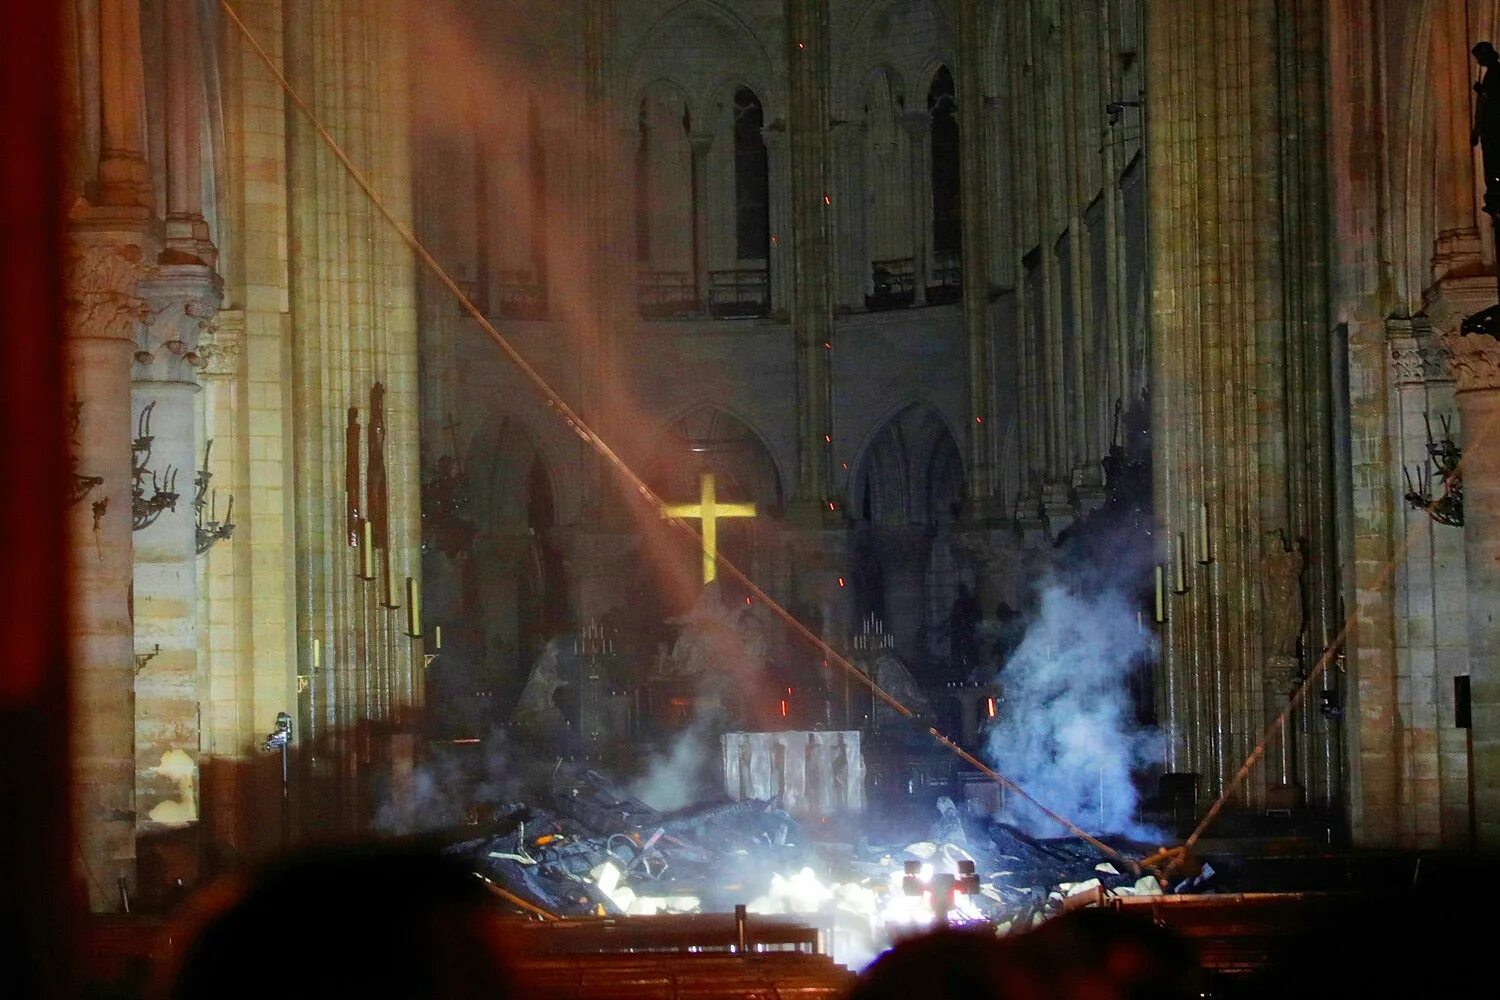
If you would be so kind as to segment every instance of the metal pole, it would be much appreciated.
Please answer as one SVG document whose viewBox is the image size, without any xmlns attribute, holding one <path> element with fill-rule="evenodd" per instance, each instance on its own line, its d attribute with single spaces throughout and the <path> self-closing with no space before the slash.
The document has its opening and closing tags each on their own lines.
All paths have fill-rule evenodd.
<svg viewBox="0 0 1500 1000">
<path fill-rule="evenodd" d="M 290 828 L 289 763 L 289 746 L 284 742 L 280 749 L 282 793 L 281 797 L 282 811 L 282 846 L 284 851 L 290 848 Z"/>
</svg>

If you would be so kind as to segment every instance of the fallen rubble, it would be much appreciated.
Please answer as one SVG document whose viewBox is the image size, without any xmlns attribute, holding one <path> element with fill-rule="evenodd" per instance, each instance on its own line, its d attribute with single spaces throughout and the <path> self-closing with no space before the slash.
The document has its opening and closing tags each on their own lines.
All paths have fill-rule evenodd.
<svg viewBox="0 0 1500 1000">
<path fill-rule="evenodd" d="M 752 914 L 796 914 L 825 930 L 834 953 L 853 963 L 872 956 L 898 936 L 942 921 L 988 923 L 1002 933 L 1027 929 L 1058 912 L 1120 896 L 1161 895 L 1165 888 L 1153 874 L 1139 872 L 1079 838 L 1038 839 L 982 816 L 965 815 L 948 799 L 939 800 L 939 816 L 922 838 L 886 844 L 820 842 L 773 800 L 715 801 L 674 813 L 659 813 L 593 769 L 560 767 L 545 802 L 501 807 L 488 833 L 447 847 L 526 912 L 575 917 L 727 912 L 744 903 Z M 1205 866 L 1169 889 L 1180 893 L 1210 890 L 1214 870 Z M 1142 857 L 1156 848 L 1121 838 L 1102 838 L 1123 857 Z M 969 890 L 955 893 L 946 910 L 938 901 L 963 871 L 972 872 Z"/>
</svg>

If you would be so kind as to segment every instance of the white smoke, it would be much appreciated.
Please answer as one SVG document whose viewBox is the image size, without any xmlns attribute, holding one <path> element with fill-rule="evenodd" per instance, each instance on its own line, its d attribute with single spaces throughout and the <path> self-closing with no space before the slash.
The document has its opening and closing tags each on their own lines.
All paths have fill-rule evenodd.
<svg viewBox="0 0 1500 1000">
<path fill-rule="evenodd" d="M 631 785 L 631 794 L 660 812 L 673 812 L 697 803 L 704 797 L 708 776 L 705 772 L 708 764 L 717 758 L 710 752 L 707 733 L 711 720 L 700 714 L 688 728 L 676 737 L 666 752 L 653 757 L 645 774 Z"/>
<path fill-rule="evenodd" d="M 509 739 L 504 731 L 496 728 L 482 742 L 482 758 L 475 762 L 450 751 L 436 750 L 429 759 L 414 765 L 409 781 L 401 784 L 389 783 L 372 820 L 373 830 L 386 835 L 405 835 L 454 827 L 469 821 L 472 807 L 479 805 L 495 805 L 516 800 L 520 793 L 520 779 L 515 769 Z"/>
<path fill-rule="evenodd" d="M 1002 691 L 1000 715 L 987 736 L 992 764 L 1047 807 L 1094 833 L 1123 833 L 1145 838 L 1150 834 L 1136 825 L 1136 795 L 1131 773 L 1146 763 L 1152 748 L 1151 732 L 1136 725 L 1127 681 L 1131 671 L 1156 655 L 1156 637 L 1140 623 L 1134 603 L 1113 590 L 1090 595 L 1055 581 L 1041 587 L 1036 614 L 998 678 Z M 1038 836 L 1061 836 L 1066 831 L 1013 794 L 1007 797 L 1002 818 Z"/>
</svg>

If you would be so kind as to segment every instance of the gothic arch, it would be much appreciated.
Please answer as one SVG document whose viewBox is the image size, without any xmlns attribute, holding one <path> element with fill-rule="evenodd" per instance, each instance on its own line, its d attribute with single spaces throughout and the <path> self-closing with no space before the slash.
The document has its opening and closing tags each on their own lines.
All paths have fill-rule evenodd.
<svg viewBox="0 0 1500 1000">
<path fill-rule="evenodd" d="M 718 403 L 699 403 L 681 408 L 662 425 L 648 453 L 649 457 L 644 467 L 646 482 L 668 502 L 693 495 L 697 488 L 696 477 L 700 466 L 729 476 L 728 486 L 740 495 L 724 498 L 753 500 L 766 512 L 778 517 L 785 500 L 782 467 L 763 435 L 744 416 Z"/>
<path fill-rule="evenodd" d="M 625 94 L 641 95 L 649 82 L 660 78 L 674 81 L 687 95 L 696 95 L 688 104 L 694 123 L 711 121 L 713 109 L 708 103 L 719 100 L 725 93 L 718 85 L 728 76 L 755 91 L 765 107 L 768 121 L 775 118 L 782 102 L 775 87 L 770 54 L 752 27 L 727 7 L 709 0 L 684 0 L 663 12 L 642 34 L 640 42 L 626 58 Z M 625 123 L 633 120 L 633 107 L 621 109 Z"/>
<path fill-rule="evenodd" d="M 965 471 L 959 439 L 938 409 L 923 401 L 908 401 L 897 406 L 875 425 L 875 429 L 864 439 L 849 487 L 848 508 L 854 518 L 889 525 L 917 524 L 932 527 L 951 518 L 951 505 L 962 499 Z"/>
<path fill-rule="evenodd" d="M 577 499 L 579 492 L 576 477 L 560 456 L 566 454 L 567 440 L 559 440 L 561 434 L 544 425 L 540 429 L 530 420 L 510 412 L 499 412 L 486 419 L 469 437 L 463 450 L 464 469 L 469 480 L 472 516 L 478 530 L 485 531 L 487 525 L 525 526 L 526 491 L 533 468 L 538 469 L 552 498 L 554 526 L 573 523 L 578 515 Z"/>
<path fill-rule="evenodd" d="M 934 0 L 872 0 L 859 14 L 849 35 L 851 41 L 835 61 L 833 105 L 846 115 L 862 105 L 865 82 L 872 68 L 882 65 L 893 67 L 902 80 L 911 81 L 931 78 L 923 69 L 935 70 L 938 65 L 953 66 L 956 55 L 952 29 L 939 3 Z"/>
</svg>

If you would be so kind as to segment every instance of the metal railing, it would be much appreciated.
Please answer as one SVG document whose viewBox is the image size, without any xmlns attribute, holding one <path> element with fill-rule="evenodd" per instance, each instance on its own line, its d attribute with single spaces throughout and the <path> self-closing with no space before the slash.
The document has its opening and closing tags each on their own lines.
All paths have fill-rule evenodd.
<svg viewBox="0 0 1500 1000">
<path fill-rule="evenodd" d="M 640 270 L 637 276 L 637 304 L 640 316 L 645 319 L 663 319 L 678 318 L 696 315 L 700 310 L 696 286 L 692 274 L 688 272 L 653 270 Z"/>
<path fill-rule="evenodd" d="M 709 313 L 716 318 L 749 317 L 766 316 L 770 310 L 769 275 L 765 268 L 748 268 L 742 269 L 710 270 L 709 275 Z"/>
<path fill-rule="evenodd" d="M 873 292 L 864 296 L 867 309 L 874 311 L 905 307 L 913 304 L 915 287 L 914 278 L 914 262 L 912 256 L 871 261 Z"/>
</svg>

